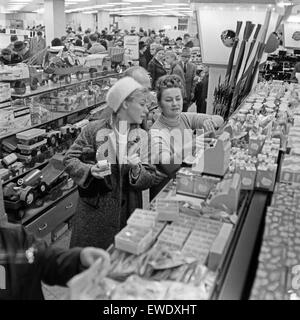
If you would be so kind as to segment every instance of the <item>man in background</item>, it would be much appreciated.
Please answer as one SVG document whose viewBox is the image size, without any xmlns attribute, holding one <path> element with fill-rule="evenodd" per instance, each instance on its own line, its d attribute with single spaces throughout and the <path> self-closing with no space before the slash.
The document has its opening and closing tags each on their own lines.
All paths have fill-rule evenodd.
<svg viewBox="0 0 300 320">
<path fill-rule="evenodd" d="M 145 54 L 145 53 L 147 49 L 147 45 L 142 41 L 140 41 L 139 44 L 139 65 L 145 69 L 147 70 L 148 63 L 147 62 L 147 58 Z"/>
<path fill-rule="evenodd" d="M 43 33 L 40 31 L 38 31 L 36 37 L 32 38 L 30 44 L 29 48 L 30 52 L 32 52 L 36 54 L 42 51 L 46 48 L 46 41 L 44 37 L 43 38 Z M 43 63 L 43 57 L 41 54 L 37 60 L 37 64 L 40 65 Z"/>
<path fill-rule="evenodd" d="M 194 47 L 194 45 L 191 39 L 189 34 L 187 33 L 185 34 L 184 35 L 184 46 L 190 48 Z"/>
<path fill-rule="evenodd" d="M 193 99 L 195 86 L 196 82 L 196 65 L 190 62 L 191 52 L 190 48 L 183 48 L 182 51 L 181 56 L 181 60 L 179 63 L 180 66 L 184 72 L 185 78 L 186 98 L 183 105 L 183 112 L 186 112 L 191 103 L 192 99 Z"/>
<path fill-rule="evenodd" d="M 10 39 L 10 43 L 7 48 L 11 50 L 12 51 L 13 51 L 15 42 L 19 41 L 18 40 L 18 39 L 17 35 L 11 35 Z"/>
<path fill-rule="evenodd" d="M 90 37 L 91 46 L 88 52 L 92 54 L 94 54 L 106 52 L 106 48 L 101 44 L 98 41 L 98 36 L 96 34 L 92 34 Z"/>
<path fill-rule="evenodd" d="M 10 49 L 6 48 L 4 49 L 2 49 L 0 59 L 0 64 L 9 65 L 13 65 L 22 62 L 22 60 L 17 54 L 12 52 Z"/>
</svg>

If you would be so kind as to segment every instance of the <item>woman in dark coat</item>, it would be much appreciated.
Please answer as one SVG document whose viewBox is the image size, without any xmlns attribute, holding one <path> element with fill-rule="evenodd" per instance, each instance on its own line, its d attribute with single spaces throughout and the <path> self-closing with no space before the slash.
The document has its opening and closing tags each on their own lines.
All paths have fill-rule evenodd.
<svg viewBox="0 0 300 320">
<path fill-rule="evenodd" d="M 145 163 L 141 163 L 139 156 L 148 154 L 148 134 L 139 127 L 148 113 L 146 103 L 145 89 L 132 78 L 124 77 L 115 84 L 108 92 L 107 99 L 108 106 L 113 110 L 112 120 L 101 120 L 90 123 L 82 132 L 66 155 L 65 160 L 66 170 L 78 185 L 80 197 L 77 211 L 75 215 L 71 242 L 71 246 L 93 246 L 107 249 L 114 241 L 114 236 L 124 227 L 129 216 L 136 208 L 142 208 L 142 191 L 151 187 L 155 180 L 155 168 Z M 106 160 L 111 164 L 111 174 L 103 177 L 97 161 Z"/>
<path fill-rule="evenodd" d="M 167 74 L 167 72 L 164 67 L 163 61 L 164 57 L 164 49 L 162 46 L 158 46 L 155 51 L 156 52 L 155 55 L 149 63 L 148 66 L 148 72 L 149 72 L 152 79 L 152 88 L 154 91 L 156 82 L 161 76 L 163 76 Z"/>
</svg>

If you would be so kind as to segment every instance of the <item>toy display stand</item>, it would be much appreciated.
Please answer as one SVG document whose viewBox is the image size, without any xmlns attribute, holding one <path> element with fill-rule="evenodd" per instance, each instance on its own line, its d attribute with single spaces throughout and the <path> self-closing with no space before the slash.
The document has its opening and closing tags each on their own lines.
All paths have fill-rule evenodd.
<svg viewBox="0 0 300 320">
<path fill-rule="evenodd" d="M 201 173 L 218 176 L 224 176 L 229 166 L 230 154 L 231 149 L 230 134 L 227 132 L 223 132 L 218 138 L 214 146 L 209 148 L 205 149 L 203 153 L 199 155 L 195 163 L 192 168 L 195 173 Z"/>
<path fill-rule="evenodd" d="M 208 204 L 214 207 L 219 208 L 224 208 L 224 206 L 229 209 L 233 212 L 237 211 L 240 193 L 241 187 L 241 180 L 239 174 L 233 174 L 232 178 L 226 179 L 217 184 L 216 188 L 211 192 L 208 198 Z"/>
</svg>

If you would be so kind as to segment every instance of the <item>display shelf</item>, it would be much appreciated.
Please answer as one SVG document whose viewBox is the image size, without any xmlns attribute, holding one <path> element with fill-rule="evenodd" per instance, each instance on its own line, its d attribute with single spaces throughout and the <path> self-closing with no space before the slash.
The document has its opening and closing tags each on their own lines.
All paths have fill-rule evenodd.
<svg viewBox="0 0 300 320">
<path fill-rule="evenodd" d="M 218 269 L 218 273 L 219 273 L 212 296 L 212 299 L 220 299 L 220 293 L 222 289 L 225 284 L 225 279 L 230 266 L 232 257 L 234 253 L 241 234 L 244 223 L 248 213 L 248 209 L 251 202 L 253 198 L 253 191 L 244 191 L 240 198 L 240 206 L 238 214 L 239 219 L 238 220 L 233 231 L 230 241 L 228 241 L 228 246 L 223 257 Z"/>
<path fill-rule="evenodd" d="M 61 82 L 55 84 L 50 80 L 49 79 L 49 84 L 45 86 L 39 87 L 35 90 L 30 90 L 30 88 L 26 86 L 26 93 L 24 94 L 19 94 L 13 93 L 11 94 L 12 98 L 17 99 L 27 98 L 41 94 L 47 93 L 52 91 L 57 90 L 63 89 L 74 86 L 79 85 L 86 82 L 91 82 L 104 79 L 110 77 L 115 77 L 119 76 L 119 74 L 114 72 L 112 73 L 108 73 L 105 75 L 98 76 L 94 77 L 90 77 L 89 75 L 85 75 L 85 78 L 79 81 L 75 78 L 77 77 L 73 75 L 72 79 L 75 81 L 68 84 L 64 84 Z"/>
<path fill-rule="evenodd" d="M 249 273 L 251 272 L 251 268 L 250 268 L 258 238 L 259 231 L 264 219 L 264 215 L 268 197 L 268 192 L 255 191 L 250 205 L 248 211 L 245 221 L 241 230 L 239 238 L 227 271 L 225 277 L 224 281 L 219 294 L 218 299 L 223 300 L 235 300 L 246 299 L 247 297 L 245 290 L 249 285 Z"/>
<path fill-rule="evenodd" d="M 38 169 L 42 168 L 49 163 L 49 159 L 48 159 L 44 161 L 44 162 L 36 164 L 34 167 L 30 168 L 29 168 L 22 173 L 12 178 L 2 182 L 2 186 L 4 186 L 9 183 L 14 181 L 23 177 L 27 174 L 36 169 Z"/>
<path fill-rule="evenodd" d="M 24 210 L 25 213 L 23 218 L 19 220 L 16 219 L 12 214 L 8 214 L 8 218 L 9 222 L 14 223 L 18 223 L 23 225 L 27 225 L 28 224 L 37 218 L 45 212 L 52 208 L 58 203 L 69 195 L 76 191 L 77 190 L 77 186 L 75 186 L 68 190 L 62 191 L 62 194 L 54 200 L 51 200 L 51 195 L 47 195 L 45 196 L 43 205 L 37 208 L 28 208 Z"/>
<path fill-rule="evenodd" d="M 58 120 L 75 114 L 84 111 L 88 111 L 89 109 L 96 108 L 101 105 L 105 104 L 105 100 L 102 101 L 97 103 L 90 106 L 77 109 L 67 113 L 57 112 L 52 112 L 52 113 L 54 116 L 50 119 L 42 123 L 30 126 L 30 127 L 25 128 L 21 128 L 13 131 L 9 133 L 6 133 L 2 135 L 0 135 L 0 140 L 2 140 L 9 137 L 17 134 L 24 131 L 35 128 L 38 128 L 42 126 L 46 125 L 50 123 Z"/>
</svg>

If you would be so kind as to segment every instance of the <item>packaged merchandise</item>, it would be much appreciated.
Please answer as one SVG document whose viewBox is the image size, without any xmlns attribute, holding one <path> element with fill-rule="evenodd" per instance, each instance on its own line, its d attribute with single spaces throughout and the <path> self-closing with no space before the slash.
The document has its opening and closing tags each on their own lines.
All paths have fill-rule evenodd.
<svg viewBox="0 0 300 320">
<path fill-rule="evenodd" d="M 120 231 L 115 237 L 115 247 L 120 250 L 122 250 L 133 254 L 138 255 L 144 252 L 153 243 L 154 239 L 155 241 L 152 228 L 142 228 L 128 225 Z"/>
<path fill-rule="evenodd" d="M 179 202 L 177 201 L 166 199 L 157 199 L 156 204 L 156 210 L 158 214 L 157 217 L 158 221 L 177 221 L 179 217 Z"/>
<path fill-rule="evenodd" d="M 221 228 L 212 245 L 210 249 L 208 260 L 208 267 L 212 270 L 216 270 L 220 263 L 220 261 L 224 254 L 226 246 L 227 246 L 229 241 L 230 237 L 232 234 L 233 225 L 232 224 L 224 223 Z"/>
<path fill-rule="evenodd" d="M 30 107 L 10 107 L 8 108 L 1 109 L 0 116 L 0 135 L 10 133 L 16 130 L 30 128 L 32 124 L 31 121 Z"/>
<path fill-rule="evenodd" d="M 3 102 L 11 99 L 11 93 L 10 84 L 8 83 L 1 83 L 0 81 L 0 103 L 2 103 Z"/>
</svg>

